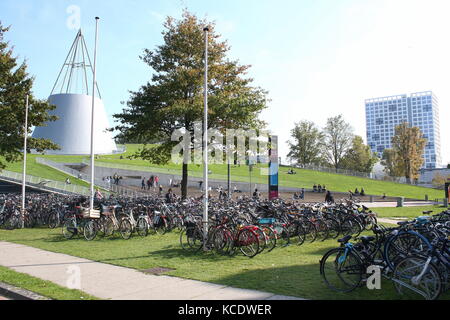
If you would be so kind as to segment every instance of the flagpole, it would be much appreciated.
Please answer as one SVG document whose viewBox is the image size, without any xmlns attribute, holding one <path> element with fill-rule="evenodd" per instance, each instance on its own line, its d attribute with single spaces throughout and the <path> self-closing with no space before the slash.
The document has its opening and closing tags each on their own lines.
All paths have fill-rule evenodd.
<svg viewBox="0 0 450 320">
<path fill-rule="evenodd" d="M 92 212 L 94 205 L 94 177 L 95 171 L 94 164 L 95 166 L 94 159 L 94 121 L 95 99 L 96 77 L 96 59 L 97 53 L 98 31 L 98 25 L 99 17 L 95 17 L 96 21 L 95 42 L 94 54 L 93 77 L 92 99 L 91 122 L 91 148 L 90 153 L 91 159 L 90 163 L 91 167 L 90 193 L 90 209 Z"/>
<path fill-rule="evenodd" d="M 21 223 L 21 227 L 24 228 L 25 208 L 26 186 L 26 175 L 27 153 L 27 146 L 28 124 L 28 113 L 29 97 L 27 94 L 26 99 L 25 117 L 24 130 L 24 149 L 23 154 L 24 152 L 23 163 L 23 167 L 22 188 L 22 198 Z"/>
<path fill-rule="evenodd" d="M 209 199 L 208 180 L 208 133 L 207 135 L 208 127 L 208 34 L 210 28 L 206 27 L 203 29 L 205 37 L 205 59 L 204 82 L 204 122 L 203 126 L 204 130 L 204 139 L 203 162 L 203 176 L 205 192 L 204 193 L 204 210 L 203 214 L 204 232 L 203 236 L 204 240 L 203 242 L 204 250 L 208 250 L 206 245 L 208 234 L 208 203 Z"/>
</svg>

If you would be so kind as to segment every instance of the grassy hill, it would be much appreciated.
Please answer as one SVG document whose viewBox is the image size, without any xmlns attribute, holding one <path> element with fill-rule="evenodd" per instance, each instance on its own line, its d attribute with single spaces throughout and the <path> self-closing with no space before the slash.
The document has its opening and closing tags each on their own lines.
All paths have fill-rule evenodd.
<svg viewBox="0 0 450 320">
<path fill-rule="evenodd" d="M 428 195 L 430 199 L 441 198 L 444 196 L 442 191 L 433 189 L 402 184 L 349 176 L 306 170 L 296 169 L 297 175 L 287 175 L 288 167 L 281 167 L 279 174 L 279 182 L 281 186 L 303 188 L 311 189 L 314 184 L 326 185 L 327 189 L 337 192 L 346 192 L 350 190 L 365 188 L 366 194 L 375 195 L 400 196 L 417 199 L 424 199 L 425 195 Z M 140 170 L 158 173 L 169 173 L 181 175 L 181 165 L 169 164 L 162 166 L 151 164 L 148 161 L 140 159 L 127 159 L 128 156 L 136 152 L 142 145 L 129 144 L 126 153 L 121 154 L 98 156 L 95 162 L 102 163 L 138 166 Z M 48 167 L 35 162 L 36 157 L 44 157 L 56 162 L 81 162 L 87 156 L 69 156 L 49 155 L 43 156 L 30 155 L 28 158 L 28 174 L 45 177 L 53 180 L 64 181 L 67 175 Z M 250 174 L 247 165 L 231 166 L 231 177 L 232 181 L 248 182 L 250 179 Z M 227 165 L 209 165 L 211 171 L 210 178 L 225 180 L 227 179 Z M 253 170 L 251 179 L 253 183 L 267 183 L 268 177 L 259 169 L 268 167 L 266 165 L 259 165 Z M 202 166 L 193 164 L 189 166 L 189 176 L 202 177 Z M 16 163 L 8 166 L 7 170 L 21 172 L 22 168 L 21 163 Z M 74 183 L 85 185 L 84 181 L 75 181 Z M 71 178 L 72 181 L 76 179 Z"/>
</svg>

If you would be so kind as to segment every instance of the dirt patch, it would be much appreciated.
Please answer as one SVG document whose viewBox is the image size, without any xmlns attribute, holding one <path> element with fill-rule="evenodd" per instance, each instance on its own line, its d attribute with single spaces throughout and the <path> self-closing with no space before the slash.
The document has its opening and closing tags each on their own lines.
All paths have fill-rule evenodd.
<svg viewBox="0 0 450 320">
<path fill-rule="evenodd" d="M 171 268 L 155 267 L 157 268 L 152 268 L 144 270 L 140 270 L 144 273 L 156 275 L 160 275 L 170 271 L 176 270 Z"/>
</svg>

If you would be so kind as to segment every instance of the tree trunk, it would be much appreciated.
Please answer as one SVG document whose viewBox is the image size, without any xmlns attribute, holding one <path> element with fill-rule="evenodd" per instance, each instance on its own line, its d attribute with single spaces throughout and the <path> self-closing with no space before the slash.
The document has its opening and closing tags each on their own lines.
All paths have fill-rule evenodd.
<svg viewBox="0 0 450 320">
<path fill-rule="evenodd" d="M 188 176 L 188 164 L 183 163 L 182 168 L 182 181 L 181 186 L 182 198 L 184 201 L 187 197 Z"/>
</svg>

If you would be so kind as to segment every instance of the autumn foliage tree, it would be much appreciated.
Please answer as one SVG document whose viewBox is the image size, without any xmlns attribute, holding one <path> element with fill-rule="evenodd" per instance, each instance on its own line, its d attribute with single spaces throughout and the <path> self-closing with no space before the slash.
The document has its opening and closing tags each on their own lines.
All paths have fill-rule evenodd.
<svg viewBox="0 0 450 320">
<path fill-rule="evenodd" d="M 424 162 L 424 151 L 427 141 L 418 127 L 411 127 L 408 123 L 404 122 L 395 128 L 395 134 L 392 139 L 392 149 L 394 154 L 394 158 L 396 170 L 404 176 L 409 184 L 410 183 L 419 177 L 419 171 Z"/>
<path fill-rule="evenodd" d="M 54 110 L 54 106 L 49 105 L 47 101 L 36 99 L 32 93 L 34 78 L 28 75 L 26 62 L 19 63 L 13 55 L 13 51 L 8 42 L 4 41 L 4 34 L 10 29 L 2 26 L 0 21 L 0 169 L 4 168 L 8 162 L 14 162 L 20 160 L 22 156 L 24 133 L 26 96 L 29 95 L 29 109 L 27 134 L 31 134 L 31 128 L 35 126 L 44 126 L 46 122 L 56 120 L 56 116 L 51 116 L 47 111 Z M 56 149 L 59 147 L 48 139 L 39 139 L 28 137 L 28 148 L 40 151 L 48 149 Z"/>
</svg>

